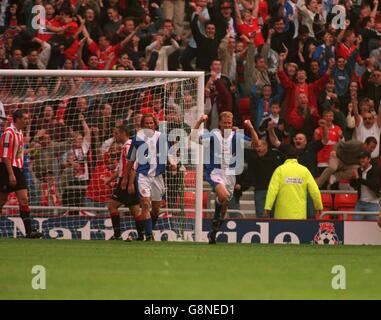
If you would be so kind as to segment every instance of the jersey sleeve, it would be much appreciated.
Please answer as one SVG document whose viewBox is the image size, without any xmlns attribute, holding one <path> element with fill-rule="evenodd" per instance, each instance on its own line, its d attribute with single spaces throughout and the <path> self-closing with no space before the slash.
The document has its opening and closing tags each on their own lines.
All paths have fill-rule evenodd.
<svg viewBox="0 0 381 320">
<path fill-rule="evenodd" d="M 199 143 L 205 145 L 209 145 L 211 140 L 213 136 L 213 133 L 211 132 L 205 132 L 199 136 Z"/>
<path fill-rule="evenodd" d="M 1 157 L 3 158 L 7 158 L 11 160 L 12 160 L 13 141 L 11 132 L 6 132 L 2 135 L 1 140 L 1 144 L 2 148 L 0 149 L 1 151 Z"/>
<path fill-rule="evenodd" d="M 245 135 L 243 135 L 244 147 L 246 149 L 251 149 L 252 147 L 252 140 L 249 136 Z"/>
<path fill-rule="evenodd" d="M 134 138 L 131 143 L 131 145 L 128 151 L 127 158 L 128 161 L 135 162 L 136 160 L 136 155 L 137 149 L 136 144 L 137 146 L 136 139 L 137 138 Z"/>
</svg>

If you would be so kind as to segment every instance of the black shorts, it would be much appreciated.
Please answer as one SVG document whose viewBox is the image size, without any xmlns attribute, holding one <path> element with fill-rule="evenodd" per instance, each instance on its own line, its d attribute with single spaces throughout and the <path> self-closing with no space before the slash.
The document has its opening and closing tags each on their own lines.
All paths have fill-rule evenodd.
<svg viewBox="0 0 381 320">
<path fill-rule="evenodd" d="M 20 168 L 14 167 L 12 166 L 13 171 L 16 178 L 16 186 L 12 188 L 9 184 L 9 176 L 8 171 L 6 167 L 3 163 L 0 163 L 0 193 L 9 193 L 20 190 L 27 189 L 27 185 L 26 180 L 24 176 L 23 170 Z"/>
<path fill-rule="evenodd" d="M 121 189 L 121 179 L 119 179 L 117 188 L 111 196 L 111 200 L 112 199 L 121 203 L 128 207 L 130 206 L 137 205 L 140 203 L 139 199 L 138 190 L 135 182 L 135 190 L 134 194 L 129 194 L 127 188 L 124 190 Z"/>
</svg>

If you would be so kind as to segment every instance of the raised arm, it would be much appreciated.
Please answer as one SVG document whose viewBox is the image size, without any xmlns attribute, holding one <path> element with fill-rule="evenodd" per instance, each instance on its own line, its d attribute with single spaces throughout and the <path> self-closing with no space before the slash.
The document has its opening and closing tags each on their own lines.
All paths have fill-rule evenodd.
<svg viewBox="0 0 381 320">
<path fill-rule="evenodd" d="M 123 48 L 126 44 L 132 40 L 133 36 L 135 36 L 138 31 L 139 31 L 141 27 L 142 26 L 138 25 L 133 32 L 132 32 L 123 39 L 120 43 L 120 47 Z"/>
<path fill-rule="evenodd" d="M 235 4 L 234 2 L 235 8 L 235 16 L 237 25 L 242 25 L 243 23 L 240 11 L 239 5 L 239 1 L 237 0 L 235 0 Z"/>
<path fill-rule="evenodd" d="M 247 130 L 248 129 L 250 131 L 250 135 L 252 139 L 252 147 L 253 149 L 258 146 L 259 146 L 259 139 L 257 134 L 250 120 L 245 120 L 244 124 Z"/>
<path fill-rule="evenodd" d="M 360 124 L 362 120 L 361 117 L 359 113 L 358 105 L 358 101 L 356 100 L 354 100 L 350 103 L 352 103 L 353 110 L 353 114 L 355 118 L 355 124 L 357 128 Z"/>
<path fill-rule="evenodd" d="M 80 114 L 79 117 L 79 119 L 82 123 L 83 128 L 84 132 L 84 140 L 90 144 L 91 142 L 91 130 L 88 125 L 85 119 L 84 115 Z"/>
<path fill-rule="evenodd" d="M 329 138 L 329 132 L 327 122 L 325 120 L 321 119 L 320 121 L 319 119 L 319 124 L 322 128 L 323 129 L 322 134 L 321 140 L 324 145 L 328 144 Z M 320 139 L 316 139 L 314 140 L 318 140 Z"/>
<path fill-rule="evenodd" d="M 85 69 L 87 67 L 83 60 L 83 51 L 84 43 L 86 40 L 86 38 L 83 38 L 79 43 L 77 51 L 79 65 L 80 69 Z"/>
<path fill-rule="evenodd" d="M 259 7 L 259 0 L 254 0 L 254 5 L 252 10 L 252 14 L 254 18 L 257 18 L 258 17 Z"/>
<path fill-rule="evenodd" d="M 267 130 L 269 134 L 269 138 L 272 145 L 277 148 L 281 145 L 281 143 L 276 135 L 274 128 L 274 122 L 270 121 L 272 122 L 269 122 Z"/>
<path fill-rule="evenodd" d="M 171 39 L 171 44 L 170 46 L 166 46 L 166 48 L 165 48 L 168 55 L 169 55 L 180 49 L 180 47 L 178 43 L 175 39 Z"/>
<path fill-rule="evenodd" d="M 197 12 L 196 12 L 191 22 L 191 28 L 192 34 L 196 42 L 200 42 L 205 37 L 200 31 L 198 25 L 199 16 Z"/>
<path fill-rule="evenodd" d="M 373 3 L 374 6 L 372 11 L 370 15 L 371 18 L 374 23 L 374 21 L 375 19 L 377 14 L 379 2 L 379 0 L 374 0 Z"/>
</svg>

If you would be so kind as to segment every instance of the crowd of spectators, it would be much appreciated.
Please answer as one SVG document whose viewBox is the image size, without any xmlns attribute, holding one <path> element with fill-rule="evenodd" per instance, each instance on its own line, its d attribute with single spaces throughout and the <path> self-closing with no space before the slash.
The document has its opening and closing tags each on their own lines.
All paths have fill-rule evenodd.
<svg viewBox="0 0 381 320">
<path fill-rule="evenodd" d="M 236 0 L 59 0 L 55 1 L 29 0 L 24 1 L 6 0 L 0 2 L 0 69 L 124 70 L 201 70 L 205 71 L 205 109 L 209 116 L 208 129 L 218 127 L 218 113 L 232 111 L 236 127 L 241 127 L 244 120 L 251 119 L 264 142 L 248 156 L 250 176 L 256 181 L 245 181 L 235 189 L 239 195 L 246 186 L 258 188 L 257 199 L 259 214 L 271 172 L 281 163 L 281 157 L 272 148 L 282 150 L 282 145 L 293 143 L 300 152 L 299 161 L 306 166 L 316 178 L 328 167 L 334 144 L 340 141 L 358 141 L 365 143 L 361 149 L 370 153 L 373 170 L 379 176 L 381 117 L 381 5 L 378 0 Z M 83 77 L 61 78 L 50 84 L 41 78 L 32 83 L 18 79 L 20 95 L 14 97 L 14 87 L 9 79 L 1 78 L 0 97 L 7 115 L 21 102 L 30 108 L 33 120 L 27 136 L 30 180 L 40 180 L 37 197 L 31 196 L 32 202 L 80 206 L 84 201 L 91 206 L 102 205 L 108 200 L 105 195 L 95 196 L 95 190 L 102 188 L 111 192 L 108 179 L 117 164 L 120 148 L 115 141 L 115 127 L 129 120 L 133 131 L 139 129 L 139 119 L 142 113 L 154 113 L 160 121 L 171 119 L 172 123 L 185 122 L 187 127 L 193 127 L 196 120 L 195 100 L 189 92 L 181 92 L 181 101 L 186 111 L 182 120 L 174 103 L 163 111 L 163 93 L 148 89 L 121 95 L 116 99 L 94 95 L 81 96 L 81 92 L 96 87 L 94 80 Z M 32 8 L 37 5 L 45 7 L 46 19 L 36 19 L 36 13 Z M 67 97 L 47 103 L 33 104 L 55 96 Z M 333 11 L 334 5 L 344 13 L 344 18 Z M 350 179 L 362 180 L 356 170 Z M 174 94 L 178 100 L 177 88 L 171 88 Z M 56 187 L 57 176 L 60 180 L 60 188 Z M 329 186 L 335 181 L 330 181 L 321 187 Z M 54 195 L 47 199 L 43 194 Z M 373 194 L 372 201 L 380 196 Z"/>
</svg>

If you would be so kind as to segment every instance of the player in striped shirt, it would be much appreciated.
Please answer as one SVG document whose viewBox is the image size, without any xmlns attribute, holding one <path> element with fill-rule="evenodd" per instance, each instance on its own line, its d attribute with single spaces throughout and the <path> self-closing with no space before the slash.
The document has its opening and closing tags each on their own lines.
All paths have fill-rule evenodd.
<svg viewBox="0 0 381 320">
<path fill-rule="evenodd" d="M 24 153 L 23 149 L 24 139 L 22 131 L 24 129 L 29 125 L 30 119 L 29 115 L 26 110 L 18 109 L 13 114 L 13 122 L 10 127 L 6 128 L 0 139 L 0 211 L 7 201 L 9 192 L 15 192 L 18 200 L 19 205 L 20 215 L 23 221 L 25 229 L 26 238 L 41 238 L 42 234 L 33 230 L 31 226 L 30 209 L 28 205 L 28 192 L 26 180 L 23 173 L 24 157 Z"/>
<path fill-rule="evenodd" d="M 136 185 L 138 189 L 143 222 L 145 231 L 146 241 L 153 241 L 152 230 L 155 226 L 160 212 L 161 201 L 165 192 L 165 188 L 163 176 L 168 158 L 171 171 L 176 171 L 175 159 L 168 154 L 168 146 L 166 136 L 160 132 L 156 131 L 158 123 L 155 117 L 151 114 L 143 114 L 141 121 L 142 130 L 139 130 L 132 142 L 127 156 L 128 160 L 127 170 L 122 182 L 122 190 L 127 187 L 127 177 L 132 169 L 136 161 L 138 162 L 136 169 Z M 132 191 L 135 187 L 131 179 L 128 184 L 128 189 Z"/>
<path fill-rule="evenodd" d="M 135 219 L 135 222 L 138 235 L 137 240 L 144 241 L 143 227 L 140 212 L 138 193 L 134 190 L 127 189 L 121 187 L 123 177 L 128 177 L 127 182 L 130 181 L 134 182 L 135 178 L 135 171 L 131 169 L 128 176 L 126 175 L 127 171 L 127 155 L 131 145 L 131 140 L 129 139 L 128 132 L 129 130 L 126 126 L 122 125 L 117 127 L 115 134 L 115 138 L 116 142 L 123 144 L 122 148 L 117 172 L 109 179 L 108 184 L 118 176 L 118 185 L 116 190 L 111 196 L 108 206 L 111 216 L 112 223 L 114 231 L 114 236 L 109 240 L 121 240 L 120 216 L 119 213 L 118 208 L 122 205 L 128 206 Z"/>
<path fill-rule="evenodd" d="M 216 236 L 222 224 L 227 211 L 229 201 L 233 196 L 234 189 L 236 182 L 236 175 L 242 173 L 244 162 L 244 150 L 239 147 L 250 148 L 255 148 L 259 143 L 258 137 L 250 120 L 245 121 L 246 128 L 250 131 L 251 139 L 242 133 L 233 130 L 233 116 L 231 112 L 222 112 L 219 116 L 219 128 L 203 134 L 200 137 L 203 142 L 205 148 L 204 155 L 204 179 L 212 186 L 213 190 L 216 194 L 215 211 L 211 229 L 208 235 L 209 243 L 216 244 Z M 203 114 L 196 124 L 194 129 L 198 130 L 203 122 L 207 122 L 208 116 Z"/>
</svg>

